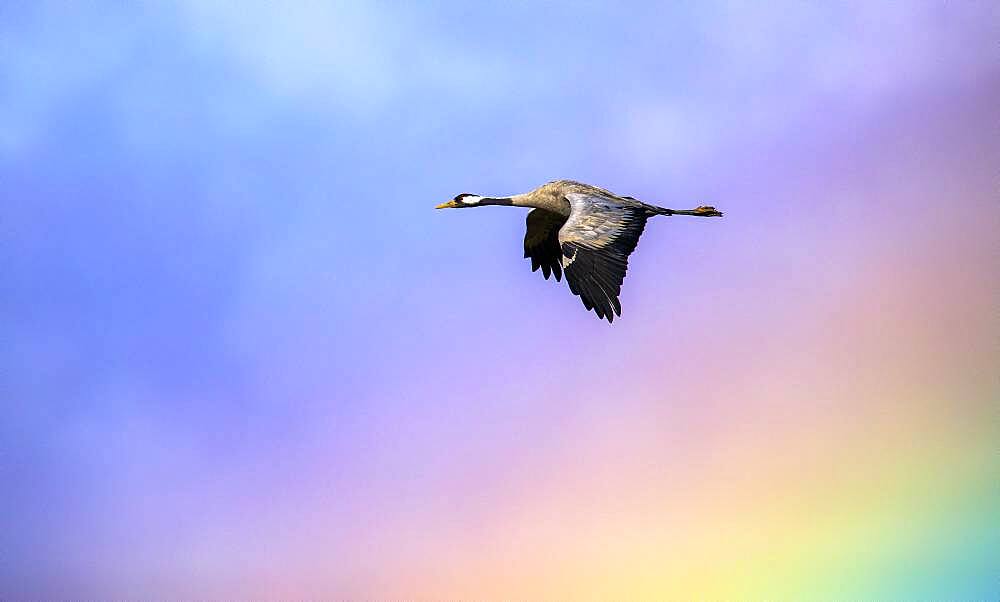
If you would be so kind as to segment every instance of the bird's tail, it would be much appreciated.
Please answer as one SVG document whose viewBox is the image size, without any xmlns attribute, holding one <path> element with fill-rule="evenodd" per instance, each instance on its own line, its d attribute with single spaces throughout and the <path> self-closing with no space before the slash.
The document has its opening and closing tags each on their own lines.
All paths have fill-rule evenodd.
<svg viewBox="0 0 1000 602">
<path fill-rule="evenodd" d="M 677 210 L 660 207 L 653 205 L 648 205 L 649 209 L 656 215 L 683 215 L 705 217 L 722 217 L 724 213 L 711 206 L 700 206 L 695 209 L 689 210 Z"/>
</svg>

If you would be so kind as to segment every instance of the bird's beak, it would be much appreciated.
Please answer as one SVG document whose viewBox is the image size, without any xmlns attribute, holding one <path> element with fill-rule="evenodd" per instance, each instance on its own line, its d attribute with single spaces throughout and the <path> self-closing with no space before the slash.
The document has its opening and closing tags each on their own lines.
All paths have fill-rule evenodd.
<svg viewBox="0 0 1000 602">
<path fill-rule="evenodd" d="M 435 206 L 435 209 L 453 208 L 457 206 L 457 203 L 453 200 Z"/>
</svg>

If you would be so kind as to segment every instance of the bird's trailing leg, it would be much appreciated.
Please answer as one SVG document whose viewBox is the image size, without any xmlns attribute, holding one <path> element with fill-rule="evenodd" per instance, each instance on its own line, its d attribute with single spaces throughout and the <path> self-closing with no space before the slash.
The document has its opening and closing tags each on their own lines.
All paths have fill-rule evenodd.
<svg viewBox="0 0 1000 602">
<path fill-rule="evenodd" d="M 722 217 L 723 213 L 711 206 L 700 206 L 692 210 L 684 210 L 662 209 L 663 215 L 684 215 L 704 217 Z"/>
</svg>

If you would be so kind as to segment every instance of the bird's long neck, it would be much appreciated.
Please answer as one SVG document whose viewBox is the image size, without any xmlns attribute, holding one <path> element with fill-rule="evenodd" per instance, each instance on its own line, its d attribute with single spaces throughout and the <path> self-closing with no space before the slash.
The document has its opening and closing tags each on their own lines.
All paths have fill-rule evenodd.
<svg viewBox="0 0 1000 602">
<path fill-rule="evenodd" d="M 516 204 L 513 197 L 482 197 L 477 204 L 481 206 L 488 205 L 508 206 L 512 206 Z"/>
<path fill-rule="evenodd" d="M 488 205 L 496 205 L 522 207 L 542 209 L 560 214 L 569 215 L 569 207 L 566 201 L 558 197 L 550 195 L 542 195 L 530 193 L 513 195 L 508 197 L 482 197 L 478 204 L 479 206 Z"/>
<path fill-rule="evenodd" d="M 540 209 L 563 215 L 569 215 L 570 210 L 568 202 L 561 195 L 540 194 L 536 191 L 510 197 L 512 206 L 533 208 Z"/>
</svg>

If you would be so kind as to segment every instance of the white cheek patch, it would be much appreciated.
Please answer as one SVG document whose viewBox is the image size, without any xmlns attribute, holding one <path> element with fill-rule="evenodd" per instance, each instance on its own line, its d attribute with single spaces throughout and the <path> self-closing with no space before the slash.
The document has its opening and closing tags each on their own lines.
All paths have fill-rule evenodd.
<svg viewBox="0 0 1000 602">
<path fill-rule="evenodd" d="M 474 195 L 472 196 L 463 197 L 461 200 L 464 204 L 468 204 L 473 205 L 477 204 L 481 201 L 483 197 Z"/>
</svg>

